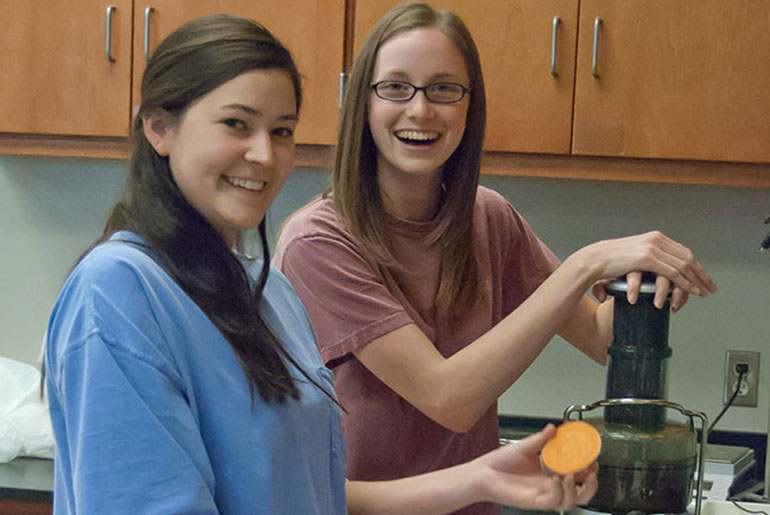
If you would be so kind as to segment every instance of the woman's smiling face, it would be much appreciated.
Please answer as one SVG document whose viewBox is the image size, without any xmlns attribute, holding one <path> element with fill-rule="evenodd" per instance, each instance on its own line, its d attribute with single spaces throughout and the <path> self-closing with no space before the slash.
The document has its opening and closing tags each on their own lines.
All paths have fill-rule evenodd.
<svg viewBox="0 0 770 515">
<path fill-rule="evenodd" d="M 459 145 L 464 133 L 468 106 L 468 95 L 456 103 L 436 103 L 428 101 L 423 91 L 418 91 L 411 100 L 404 102 L 395 102 L 382 99 L 372 93 L 370 98 L 369 125 L 378 153 L 378 176 L 385 174 L 406 174 L 437 175 L 439 169 Z M 401 33 L 389 40 L 379 49 L 375 64 L 372 83 L 388 80 L 404 81 L 419 87 L 439 82 L 453 82 L 468 86 L 469 80 L 463 56 L 453 43 L 437 28 L 418 28 Z"/>
<path fill-rule="evenodd" d="M 295 148 L 294 133 L 298 118 L 294 88 L 288 74 L 279 70 L 256 70 L 241 74 L 194 101 L 178 120 L 167 126 L 144 120 L 148 139 L 159 154 L 168 156 L 173 178 L 187 201 L 208 220 L 230 245 L 240 230 L 257 227 L 293 169 Z"/>
</svg>

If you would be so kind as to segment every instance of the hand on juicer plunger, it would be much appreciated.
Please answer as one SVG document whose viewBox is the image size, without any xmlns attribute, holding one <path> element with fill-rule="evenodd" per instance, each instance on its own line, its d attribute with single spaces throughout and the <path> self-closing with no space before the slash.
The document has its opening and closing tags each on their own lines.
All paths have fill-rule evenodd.
<svg viewBox="0 0 770 515">
<path fill-rule="evenodd" d="M 686 304 L 690 294 L 706 297 L 718 289 L 705 269 L 695 258 L 691 250 L 683 245 L 669 238 L 659 231 L 653 231 L 643 234 L 598 242 L 583 249 L 595 251 L 600 258 L 601 277 L 617 277 L 625 275 L 628 287 L 627 296 L 629 303 L 633 304 L 637 301 L 641 285 L 642 271 L 657 274 L 654 306 L 662 308 L 669 290 L 673 286 L 670 303 L 672 312 L 676 312 Z M 606 280 L 593 285 L 593 294 L 601 303 L 607 298 L 603 286 Z"/>
</svg>

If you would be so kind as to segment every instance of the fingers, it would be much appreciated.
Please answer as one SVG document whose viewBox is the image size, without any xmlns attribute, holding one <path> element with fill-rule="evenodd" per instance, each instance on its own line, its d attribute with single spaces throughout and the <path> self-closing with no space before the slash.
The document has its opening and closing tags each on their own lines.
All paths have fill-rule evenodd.
<svg viewBox="0 0 770 515">
<path fill-rule="evenodd" d="M 597 474 L 598 466 L 593 466 L 583 480 L 581 484 L 577 484 L 573 475 L 569 475 L 561 479 L 561 486 L 563 493 L 562 499 L 556 509 L 560 511 L 566 511 L 571 509 L 578 505 L 584 505 L 588 503 L 595 494 L 598 488 L 598 481 Z"/>
<path fill-rule="evenodd" d="M 599 462 L 595 461 L 585 469 L 576 473 L 575 474 L 575 481 L 579 484 L 585 482 L 587 477 L 591 474 L 597 473 L 598 469 L 598 463 Z"/>
<path fill-rule="evenodd" d="M 717 286 L 710 277 L 703 266 L 699 262 L 695 261 L 693 267 L 694 265 L 694 271 L 698 280 L 697 279 L 697 283 L 701 285 L 701 288 L 704 294 L 701 296 L 706 296 L 710 293 L 713 293 L 717 291 Z"/>
<path fill-rule="evenodd" d="M 633 305 L 637 302 L 642 280 L 642 273 L 638 271 L 633 271 L 626 274 L 627 291 L 626 293 L 628 302 Z"/>
<path fill-rule="evenodd" d="M 598 479 L 596 471 L 597 467 L 584 479 L 581 485 L 577 489 L 577 494 L 575 500 L 575 505 L 585 505 L 593 498 L 598 488 Z"/>
<path fill-rule="evenodd" d="M 656 285 L 653 303 L 658 309 L 662 308 L 670 291 L 670 304 L 672 312 L 676 313 L 686 304 L 689 298 L 689 293 L 679 285 L 674 284 L 667 278 L 661 275 L 657 275 L 655 281 Z M 638 300 L 638 296 L 641 289 L 640 283 L 637 285 L 637 278 L 641 279 L 641 274 L 636 272 L 627 274 L 627 282 L 628 286 L 627 297 L 628 304 L 633 304 Z"/>
<path fill-rule="evenodd" d="M 656 284 L 655 293 L 653 301 L 653 305 L 659 309 L 662 308 L 668 296 L 669 291 L 671 282 L 664 276 L 658 275 L 655 282 Z"/>
<path fill-rule="evenodd" d="M 661 275 L 657 275 L 655 282 L 655 292 L 653 302 L 654 306 L 661 310 L 670 292 L 670 304 L 672 312 L 676 313 L 679 310 L 686 304 L 689 298 L 689 293 L 680 286 L 674 284 L 672 289 L 672 284 L 669 279 Z M 641 289 L 641 273 L 635 272 L 627 274 L 627 282 L 628 286 L 627 295 L 627 299 L 630 304 L 634 304 L 638 300 L 638 296 Z"/>
<path fill-rule="evenodd" d="M 571 474 L 566 476 L 561 480 L 562 498 L 556 509 L 559 511 L 566 511 L 572 509 L 575 505 L 577 494 L 574 476 Z"/>
<path fill-rule="evenodd" d="M 595 494 L 598 488 L 598 481 L 596 472 L 595 470 L 586 476 L 582 484 L 577 484 L 573 475 L 569 475 L 561 479 L 562 498 L 554 510 L 567 511 L 578 505 L 584 505 L 588 503 Z"/>
<path fill-rule="evenodd" d="M 596 471 L 590 473 L 582 484 L 578 485 L 573 475 L 569 475 L 562 477 L 552 477 L 548 479 L 543 478 L 542 482 L 538 485 L 529 481 L 520 481 L 519 486 L 519 498 L 516 504 L 519 508 L 553 511 L 568 511 L 579 505 L 587 504 L 597 491 L 598 483 Z M 530 491 L 523 487 L 525 483 L 529 483 Z M 533 496 L 528 502 L 526 498 L 528 494 Z"/>
<path fill-rule="evenodd" d="M 647 235 L 651 240 L 653 255 L 663 266 L 663 270 L 657 273 L 663 275 L 682 287 L 689 292 L 704 297 L 716 291 L 716 286 L 713 282 L 703 266 L 695 259 L 690 249 L 656 231 Z"/>
<path fill-rule="evenodd" d="M 686 304 L 689 298 L 689 294 L 681 288 L 679 286 L 675 286 L 672 292 L 671 299 L 670 303 L 672 312 L 676 313 Z"/>
</svg>

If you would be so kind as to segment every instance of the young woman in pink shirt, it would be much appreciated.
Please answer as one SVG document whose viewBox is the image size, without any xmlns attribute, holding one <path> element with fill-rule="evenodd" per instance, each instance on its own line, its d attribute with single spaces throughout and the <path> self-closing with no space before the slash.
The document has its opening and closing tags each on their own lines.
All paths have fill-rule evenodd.
<svg viewBox="0 0 770 515">
<path fill-rule="evenodd" d="M 501 195 L 478 185 L 485 120 L 485 93 L 479 57 L 471 35 L 457 15 L 421 4 L 404 4 L 388 12 L 370 32 L 354 64 L 346 88 L 330 191 L 295 214 L 283 227 L 277 244 L 276 261 L 308 309 L 324 362 L 334 371 L 336 391 L 348 413 L 344 424 L 348 443 L 348 478 L 366 480 L 386 479 L 425 472 L 464 462 L 498 446 L 497 398 L 525 371 L 556 333 L 594 360 L 605 364 L 605 349 L 612 339 L 612 302 L 597 302 L 585 294 L 598 281 L 628 274 L 630 301 L 636 298 L 642 270 L 658 274 L 657 306 L 661 306 L 670 283 L 674 285 L 671 304 L 676 311 L 691 294 L 706 296 L 716 288 L 690 250 L 658 232 L 595 243 L 577 251 L 561 262 L 533 233 L 526 222 Z M 478 503 L 462 513 L 499 513 L 499 506 Z"/>
</svg>

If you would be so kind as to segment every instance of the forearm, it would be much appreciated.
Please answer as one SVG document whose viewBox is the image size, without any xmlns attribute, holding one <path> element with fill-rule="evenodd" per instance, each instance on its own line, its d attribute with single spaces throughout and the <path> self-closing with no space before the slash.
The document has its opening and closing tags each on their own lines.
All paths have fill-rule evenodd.
<svg viewBox="0 0 770 515">
<path fill-rule="evenodd" d="M 389 481 L 372 482 L 350 481 L 346 483 L 346 492 L 349 514 L 408 515 L 436 514 L 452 512 L 473 503 L 483 501 L 482 493 L 476 482 L 471 480 L 476 474 L 466 469 L 477 465 L 470 463 L 413 477 Z"/>
<path fill-rule="evenodd" d="M 576 307 L 580 305 L 586 290 L 593 282 L 593 270 L 578 258 L 569 258 L 519 307 L 481 337 L 452 356 L 441 364 L 441 370 L 435 378 L 434 385 L 448 397 L 446 409 L 465 419 L 461 426 L 471 427 L 491 404 L 523 374 L 557 332 L 571 317 Z M 596 353 L 590 355 L 596 359 Z"/>
<path fill-rule="evenodd" d="M 605 365 L 607 361 L 606 349 L 610 345 L 613 335 L 613 303 L 611 299 L 599 304 L 594 300 L 585 295 L 573 311 L 571 316 L 562 324 L 558 331 L 559 335 L 576 348 L 601 365 Z"/>
</svg>

